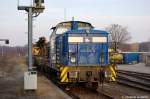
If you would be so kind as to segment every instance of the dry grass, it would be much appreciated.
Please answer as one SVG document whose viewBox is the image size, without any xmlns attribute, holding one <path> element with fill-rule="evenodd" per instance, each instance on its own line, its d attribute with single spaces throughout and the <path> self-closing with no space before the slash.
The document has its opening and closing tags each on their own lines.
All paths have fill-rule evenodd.
<svg viewBox="0 0 150 99">
<path fill-rule="evenodd" d="M 24 75 L 24 71 L 28 70 L 27 69 L 27 66 L 25 65 L 26 61 L 26 58 L 24 57 L 0 57 L 0 99 L 66 99 L 64 93 L 56 91 L 55 87 L 52 86 L 55 86 L 51 84 L 49 80 L 42 76 L 38 76 L 38 89 L 35 91 L 25 91 L 23 87 L 24 87 L 24 80 L 23 82 Z"/>
</svg>

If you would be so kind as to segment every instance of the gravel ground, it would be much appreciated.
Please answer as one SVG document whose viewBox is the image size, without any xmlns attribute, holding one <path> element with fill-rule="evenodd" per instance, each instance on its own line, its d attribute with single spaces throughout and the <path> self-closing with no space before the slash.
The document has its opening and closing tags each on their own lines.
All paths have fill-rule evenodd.
<svg viewBox="0 0 150 99">
<path fill-rule="evenodd" d="M 113 84 L 104 84 L 103 89 L 101 85 L 98 90 L 101 91 L 103 91 L 114 97 L 116 99 L 150 99 L 150 93 L 146 92 L 145 92 L 141 90 L 126 86 L 115 83 L 111 83 Z"/>
<path fill-rule="evenodd" d="M 115 97 L 116 95 L 116 99 L 122 99 L 120 98 L 127 99 L 150 99 L 150 93 L 146 92 L 145 92 L 141 90 L 126 86 L 115 83 L 113 84 L 106 84 L 103 90 L 104 90 L 109 93 L 114 95 Z M 121 65 L 118 65 L 118 68 L 116 69 L 120 70 L 135 71 L 135 72 L 148 73 L 150 74 L 150 68 L 149 66 L 145 66 L 145 64 L 143 63 L 138 63 L 140 64 L 128 65 L 123 65 L 125 64 Z M 98 89 L 101 90 L 102 90 L 102 88 Z"/>
<path fill-rule="evenodd" d="M 6 57 L 4 58 L 0 58 L 0 99 L 69 99 L 71 98 L 67 95 L 57 87 L 50 81 L 42 75 L 38 76 L 38 89 L 35 91 L 24 91 L 23 84 L 23 75 L 24 71 L 26 71 L 25 58 L 21 57 L 14 57 L 10 58 Z"/>
<path fill-rule="evenodd" d="M 140 64 L 128 65 L 120 65 L 116 66 L 118 67 L 118 70 L 125 70 L 138 72 L 145 73 L 149 73 L 150 75 L 150 66 L 145 66 L 145 64 L 143 63 L 138 63 Z"/>
</svg>

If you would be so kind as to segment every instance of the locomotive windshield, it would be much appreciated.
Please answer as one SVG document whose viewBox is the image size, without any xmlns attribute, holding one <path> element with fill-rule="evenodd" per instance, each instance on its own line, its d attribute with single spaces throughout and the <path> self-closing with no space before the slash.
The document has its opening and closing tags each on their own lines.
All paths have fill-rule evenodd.
<svg viewBox="0 0 150 99">
<path fill-rule="evenodd" d="M 65 27 L 59 27 L 58 29 L 57 27 L 56 34 L 62 34 L 70 29 L 71 28 Z"/>
<path fill-rule="evenodd" d="M 70 22 L 64 22 L 60 23 L 57 25 L 55 30 L 56 34 L 62 34 L 67 31 L 70 30 L 71 30 L 72 22 L 73 21 L 68 21 Z M 90 23 L 84 22 L 76 21 L 77 25 L 77 29 L 79 30 L 84 29 L 88 29 L 88 30 L 93 28 L 93 27 Z"/>
<path fill-rule="evenodd" d="M 103 44 L 97 44 L 99 43 L 95 44 L 90 45 L 92 44 L 90 43 L 77 43 L 75 44 L 69 44 L 69 56 L 70 64 L 73 65 L 73 64 L 76 65 L 76 64 L 80 65 L 84 65 L 84 66 L 88 64 L 91 65 L 100 64 L 104 64 L 104 57 L 103 55 L 104 51 Z"/>
<path fill-rule="evenodd" d="M 79 31 L 81 29 L 88 29 L 88 30 L 94 27 L 90 25 L 92 24 L 86 23 L 78 23 L 78 27 Z"/>
</svg>

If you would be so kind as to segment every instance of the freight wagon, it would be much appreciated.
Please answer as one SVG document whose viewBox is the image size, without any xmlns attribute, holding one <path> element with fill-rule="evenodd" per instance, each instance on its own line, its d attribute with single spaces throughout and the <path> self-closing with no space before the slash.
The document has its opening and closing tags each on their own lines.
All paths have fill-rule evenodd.
<svg viewBox="0 0 150 99">
<path fill-rule="evenodd" d="M 126 64 L 133 64 L 141 62 L 140 61 L 140 53 L 136 52 L 122 52 L 123 56 L 123 63 Z"/>
</svg>

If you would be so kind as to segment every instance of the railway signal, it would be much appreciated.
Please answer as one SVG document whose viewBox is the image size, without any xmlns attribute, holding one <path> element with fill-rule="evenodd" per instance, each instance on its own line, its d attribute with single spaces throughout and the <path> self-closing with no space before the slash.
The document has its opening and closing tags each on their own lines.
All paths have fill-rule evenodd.
<svg viewBox="0 0 150 99">
<path fill-rule="evenodd" d="M 0 41 L 4 41 L 6 43 L 4 44 L 9 44 L 9 40 L 7 39 L 0 39 Z M 1 56 L 3 56 L 4 52 L 3 46 L 2 45 Z"/>
<path fill-rule="evenodd" d="M 4 44 L 9 44 L 9 40 L 7 39 L 0 39 L 0 41 L 4 41 L 6 43 Z"/>
<path fill-rule="evenodd" d="M 32 23 L 33 18 L 38 16 L 38 15 L 44 11 L 45 7 L 43 6 L 44 0 L 33 0 L 33 4 L 30 5 L 32 6 L 19 6 L 18 4 L 18 10 L 23 10 L 27 12 L 28 14 L 28 72 L 25 72 L 24 75 L 24 89 L 29 90 L 37 89 L 37 73 L 38 72 L 34 71 L 34 69 L 32 65 L 33 64 L 32 59 L 32 33 L 33 31 L 32 26 L 33 28 Z M 19 0 L 18 3 L 19 5 Z"/>
<path fill-rule="evenodd" d="M 7 40 L 6 39 L 5 44 L 9 44 L 9 40 Z"/>
</svg>

